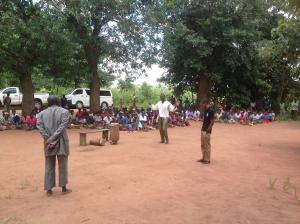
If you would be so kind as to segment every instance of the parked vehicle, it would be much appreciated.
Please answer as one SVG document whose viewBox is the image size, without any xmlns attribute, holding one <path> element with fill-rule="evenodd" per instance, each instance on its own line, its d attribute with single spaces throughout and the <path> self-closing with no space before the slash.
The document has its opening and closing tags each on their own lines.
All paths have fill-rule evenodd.
<svg viewBox="0 0 300 224">
<path fill-rule="evenodd" d="M 0 91 L 0 105 L 3 105 L 4 98 L 6 97 L 8 93 L 10 93 L 11 103 L 11 105 L 21 105 L 22 103 L 23 95 L 18 87 L 8 87 L 1 90 Z M 35 105 L 40 108 L 41 108 L 43 104 L 47 103 L 47 99 L 49 95 L 48 93 L 35 93 L 34 96 Z"/>
<path fill-rule="evenodd" d="M 68 105 L 72 107 L 72 106 L 78 108 L 89 107 L 90 105 L 90 89 L 86 88 L 78 88 L 71 91 L 71 92 L 65 95 L 66 98 L 68 102 Z M 105 109 L 112 106 L 113 104 L 113 99 L 111 90 L 100 90 L 100 104 L 101 108 Z"/>
</svg>

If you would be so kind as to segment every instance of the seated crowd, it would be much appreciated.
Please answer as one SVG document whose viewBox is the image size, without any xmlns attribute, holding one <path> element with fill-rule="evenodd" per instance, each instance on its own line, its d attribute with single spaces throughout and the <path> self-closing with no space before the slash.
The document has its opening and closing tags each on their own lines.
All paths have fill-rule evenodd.
<svg viewBox="0 0 300 224">
<path fill-rule="evenodd" d="M 128 109 L 127 107 L 120 109 L 116 108 L 112 108 L 105 110 L 100 109 L 97 113 L 93 113 L 86 109 L 70 110 L 70 123 L 69 128 L 79 128 L 83 127 L 92 128 L 100 128 L 109 126 L 110 123 L 119 123 L 121 131 L 126 131 L 130 132 L 137 131 L 145 131 L 158 129 L 158 111 L 155 111 L 150 108 L 142 108 L 138 109 L 132 107 Z M 239 123 L 245 125 L 252 125 L 260 123 L 268 123 L 275 120 L 275 113 L 271 111 L 258 112 L 249 110 L 232 110 L 228 111 L 221 108 L 216 110 L 215 116 L 217 122 L 232 123 Z M 18 115 L 14 109 L 10 112 L 3 111 L 0 115 L 0 131 L 3 130 L 20 129 L 31 130 L 36 129 L 37 119 L 37 115 L 42 110 L 34 109 L 28 116 L 26 113 L 22 113 L 22 115 Z M 174 126 L 182 127 L 189 126 L 191 121 L 196 121 L 201 120 L 201 116 L 200 111 L 191 109 L 194 107 L 189 107 L 185 109 L 180 109 L 170 114 L 169 127 L 176 127 Z"/>
<path fill-rule="evenodd" d="M 34 109 L 28 116 L 26 113 L 22 113 L 22 115 L 17 114 L 16 112 L 17 111 L 13 109 L 11 115 L 10 113 L 6 111 L 2 111 L 2 114 L 0 114 L 0 131 L 7 130 L 21 129 L 30 130 L 36 129 L 37 119 L 36 117 L 40 110 Z"/>
<path fill-rule="evenodd" d="M 145 109 L 143 108 L 139 109 L 135 108 L 123 108 L 121 109 L 115 108 L 104 111 L 105 110 L 100 110 L 96 113 L 92 113 L 86 109 L 78 109 L 77 113 L 73 110 L 70 110 L 71 118 L 71 123 L 70 127 L 79 127 L 84 126 L 92 128 L 103 127 L 110 123 L 119 123 L 121 131 L 126 131 L 130 132 L 137 131 L 144 131 L 153 130 L 158 128 L 158 112 L 154 111 L 150 108 Z M 178 126 L 183 127 L 189 125 L 189 120 L 199 120 L 200 111 L 194 111 L 188 110 L 185 112 L 177 112 L 171 113 L 169 121 L 169 127 L 173 127 Z"/>
<path fill-rule="evenodd" d="M 267 123 L 271 122 L 275 120 L 275 113 L 272 111 L 260 111 L 260 112 L 248 110 L 238 110 L 232 111 L 234 110 L 226 111 L 221 108 L 217 110 L 216 115 L 216 121 L 220 122 L 231 123 L 239 123 L 243 125 L 251 125 L 263 123 Z"/>
</svg>

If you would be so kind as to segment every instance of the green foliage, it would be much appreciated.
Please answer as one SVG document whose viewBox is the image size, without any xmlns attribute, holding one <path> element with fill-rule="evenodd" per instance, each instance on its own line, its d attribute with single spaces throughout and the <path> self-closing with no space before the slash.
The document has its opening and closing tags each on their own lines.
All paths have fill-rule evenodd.
<svg viewBox="0 0 300 224">
<path fill-rule="evenodd" d="M 117 107 L 121 107 L 122 102 L 123 106 L 130 107 L 132 106 L 132 100 L 134 94 L 137 98 L 137 107 L 142 107 L 147 108 L 151 102 L 151 104 L 153 104 L 157 103 L 159 101 L 161 92 L 162 93 L 166 93 L 170 98 L 171 94 L 171 91 L 165 87 L 159 86 L 152 86 L 145 83 L 143 83 L 143 84 L 139 86 L 135 85 L 132 84 L 131 88 L 129 89 L 123 90 L 119 88 L 113 88 L 112 90 L 113 94 L 114 104 Z"/>
<path fill-rule="evenodd" d="M 160 80 L 175 88 L 177 95 L 189 89 L 193 92 L 204 94 L 203 88 L 207 88 L 208 94 L 218 97 L 230 98 L 242 106 L 248 106 L 251 100 L 270 100 L 274 106 L 275 102 L 286 100 L 288 95 L 295 90 L 299 82 L 299 28 L 299 18 L 295 16 L 286 19 L 283 13 L 288 11 L 288 1 L 282 1 L 213 0 L 185 1 L 166 1 L 165 7 L 166 11 L 164 33 L 163 54 L 162 65 L 168 69 L 168 73 Z M 205 86 L 200 86 L 204 79 L 210 80 Z M 275 61 L 280 57 L 280 62 Z"/>
<path fill-rule="evenodd" d="M 168 68 L 168 73 L 162 80 L 183 92 L 187 87 L 198 91 L 201 77 L 205 76 L 211 81 L 214 94 L 220 96 L 230 96 L 240 101 L 250 101 L 251 91 L 249 87 L 255 83 L 255 77 L 257 73 L 255 66 L 256 60 L 255 40 L 263 34 L 256 28 L 259 22 L 260 14 L 259 5 L 255 3 L 248 3 L 248 1 L 229 1 L 191 1 L 185 4 L 181 2 L 180 4 L 185 6 L 179 12 L 177 6 L 173 12 L 171 10 L 172 16 L 169 22 L 169 26 L 164 31 L 164 59 L 161 63 Z"/>
<path fill-rule="evenodd" d="M 265 82 L 272 88 L 268 94 L 275 110 L 279 111 L 279 104 L 283 102 L 289 102 L 300 96 L 299 84 L 300 70 L 300 53 L 299 49 L 300 43 L 300 19 L 290 19 L 286 18 L 279 21 L 278 27 L 272 30 L 272 39 L 265 42 L 260 49 L 260 54 L 262 73 L 263 73 Z"/>
</svg>

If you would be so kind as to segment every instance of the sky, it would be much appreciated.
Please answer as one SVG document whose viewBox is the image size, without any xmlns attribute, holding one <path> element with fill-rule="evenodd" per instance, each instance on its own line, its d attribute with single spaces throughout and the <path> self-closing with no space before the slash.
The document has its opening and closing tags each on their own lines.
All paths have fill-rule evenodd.
<svg viewBox="0 0 300 224">
<path fill-rule="evenodd" d="M 144 75 L 138 78 L 134 83 L 138 85 L 143 84 L 141 83 L 145 82 L 150 85 L 154 85 L 154 86 L 159 84 L 160 83 L 156 80 L 159 79 L 166 71 L 166 70 L 162 68 L 160 68 L 158 64 L 153 64 L 151 68 L 147 69 L 146 70 L 146 75 Z M 114 85 L 117 85 L 117 81 L 116 82 L 115 80 Z M 125 75 L 120 78 L 124 79 L 125 77 Z"/>
</svg>

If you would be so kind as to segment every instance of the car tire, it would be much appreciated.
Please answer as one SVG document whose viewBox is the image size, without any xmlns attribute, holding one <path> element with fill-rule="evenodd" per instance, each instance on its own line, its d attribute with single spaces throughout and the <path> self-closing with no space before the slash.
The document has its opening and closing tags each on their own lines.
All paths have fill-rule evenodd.
<svg viewBox="0 0 300 224">
<path fill-rule="evenodd" d="M 76 108 L 78 109 L 82 109 L 84 106 L 82 102 L 81 101 L 77 101 L 79 102 L 76 102 Z"/>
<path fill-rule="evenodd" d="M 102 110 L 103 109 L 107 109 L 108 107 L 108 103 L 106 102 L 102 102 L 101 105 Z"/>
<path fill-rule="evenodd" d="M 43 105 L 41 100 L 39 99 L 34 99 L 34 102 L 35 108 L 39 109 L 43 109 L 42 108 Z"/>
</svg>

